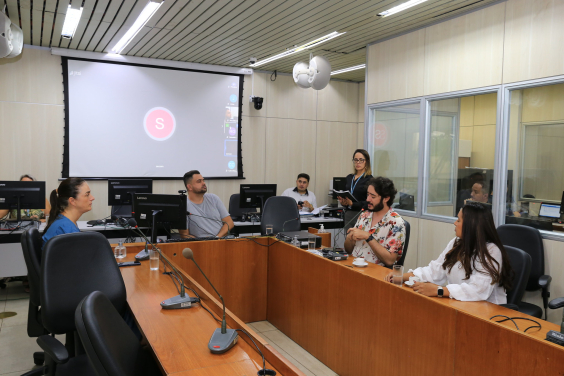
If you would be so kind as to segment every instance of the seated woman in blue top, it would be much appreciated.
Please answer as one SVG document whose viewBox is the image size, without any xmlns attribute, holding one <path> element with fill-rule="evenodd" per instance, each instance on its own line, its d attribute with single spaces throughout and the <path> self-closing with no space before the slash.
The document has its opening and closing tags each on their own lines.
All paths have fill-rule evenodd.
<svg viewBox="0 0 564 376">
<path fill-rule="evenodd" d="M 86 181 L 80 178 L 67 178 L 59 185 L 58 189 L 52 191 L 50 195 L 50 203 L 51 207 L 49 220 L 44 231 L 43 240 L 43 247 L 49 239 L 55 236 L 68 233 L 80 232 L 77 222 L 82 215 L 92 209 L 92 202 L 95 198 L 91 194 L 89 186 Z"/>
</svg>

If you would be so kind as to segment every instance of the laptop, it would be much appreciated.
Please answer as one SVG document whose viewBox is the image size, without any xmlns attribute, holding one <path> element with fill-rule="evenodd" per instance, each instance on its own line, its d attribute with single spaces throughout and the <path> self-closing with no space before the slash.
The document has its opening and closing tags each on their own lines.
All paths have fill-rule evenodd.
<svg viewBox="0 0 564 376">
<path fill-rule="evenodd" d="M 541 203 L 541 204 L 539 212 L 539 217 L 542 217 L 554 219 L 559 219 L 560 217 L 560 205 L 554 204 L 545 203 Z"/>
</svg>

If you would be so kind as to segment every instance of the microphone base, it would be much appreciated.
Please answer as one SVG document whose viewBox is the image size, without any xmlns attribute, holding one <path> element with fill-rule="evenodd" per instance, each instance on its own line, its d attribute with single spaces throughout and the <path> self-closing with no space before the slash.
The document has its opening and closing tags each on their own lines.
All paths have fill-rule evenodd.
<svg viewBox="0 0 564 376">
<path fill-rule="evenodd" d="M 148 251 L 144 250 L 140 251 L 135 257 L 135 259 L 141 261 L 148 260 L 150 256 Z"/>
<path fill-rule="evenodd" d="M 208 344 L 208 347 L 211 353 L 216 354 L 221 354 L 226 352 L 230 349 L 237 343 L 238 339 L 238 335 L 235 329 L 226 329 L 226 333 L 224 334 L 221 333 L 221 328 L 217 328 L 214 332 Z"/>
<path fill-rule="evenodd" d="M 161 304 L 162 309 L 182 309 L 191 308 L 193 303 L 199 303 L 200 300 L 197 298 L 193 298 L 185 294 L 184 298 L 179 295 L 165 300 Z"/>
</svg>

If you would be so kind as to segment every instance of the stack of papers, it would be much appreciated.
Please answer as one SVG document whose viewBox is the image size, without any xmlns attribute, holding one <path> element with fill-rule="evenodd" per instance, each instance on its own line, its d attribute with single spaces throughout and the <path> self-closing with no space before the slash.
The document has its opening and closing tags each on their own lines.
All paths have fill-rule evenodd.
<svg viewBox="0 0 564 376">
<path fill-rule="evenodd" d="M 304 211 L 300 211 L 299 214 L 301 216 L 316 215 L 320 213 L 320 211 L 324 209 L 328 205 L 323 205 L 323 206 L 316 208 L 311 212 Z"/>
</svg>

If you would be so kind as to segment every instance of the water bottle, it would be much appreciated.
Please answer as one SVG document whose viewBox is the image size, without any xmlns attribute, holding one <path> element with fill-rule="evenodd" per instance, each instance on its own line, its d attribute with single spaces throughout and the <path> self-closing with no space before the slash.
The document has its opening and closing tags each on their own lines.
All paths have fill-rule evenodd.
<svg viewBox="0 0 564 376">
<path fill-rule="evenodd" d="M 118 244 L 119 245 L 115 247 L 114 251 L 114 255 L 116 259 L 121 259 L 126 257 L 126 249 L 124 245 L 123 244 L 123 240 L 120 240 Z"/>
</svg>

